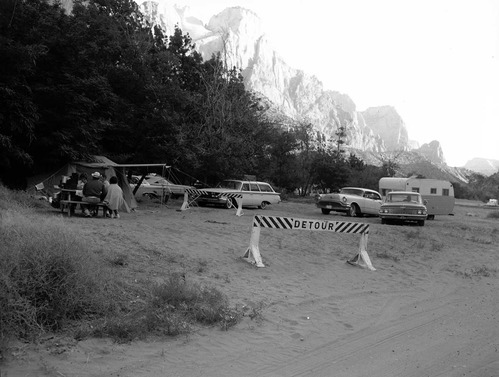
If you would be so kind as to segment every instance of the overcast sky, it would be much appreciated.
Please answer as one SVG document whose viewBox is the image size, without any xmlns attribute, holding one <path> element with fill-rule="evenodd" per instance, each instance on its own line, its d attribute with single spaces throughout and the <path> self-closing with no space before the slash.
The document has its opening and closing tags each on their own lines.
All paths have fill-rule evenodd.
<svg viewBox="0 0 499 377">
<path fill-rule="evenodd" d="M 406 123 L 410 138 L 422 144 L 435 140 L 440 140 L 448 165 L 461 166 L 474 157 L 480 157 L 499 160 L 499 0 L 341 0 L 177 0 L 177 4 L 190 6 L 192 16 L 199 16 L 206 24 L 211 16 L 230 6 L 241 6 L 254 11 L 261 19 L 268 38 L 288 65 L 314 75 L 324 84 L 325 89 L 335 90 L 349 95 L 361 111 L 372 106 L 393 105 Z"/>
</svg>

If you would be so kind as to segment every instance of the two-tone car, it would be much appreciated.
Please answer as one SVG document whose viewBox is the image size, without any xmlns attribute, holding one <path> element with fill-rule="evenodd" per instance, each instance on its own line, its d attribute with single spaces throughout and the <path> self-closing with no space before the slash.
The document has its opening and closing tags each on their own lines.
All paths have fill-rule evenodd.
<svg viewBox="0 0 499 377">
<path fill-rule="evenodd" d="M 417 192 L 401 191 L 392 191 L 387 194 L 384 201 L 379 210 L 379 214 L 382 224 L 395 223 L 416 222 L 419 226 L 424 226 L 427 215 L 427 208 L 421 195 Z"/>
<path fill-rule="evenodd" d="M 142 181 L 135 194 L 136 197 L 147 197 L 157 199 L 163 197 L 169 196 L 173 198 L 180 197 L 184 195 L 186 189 L 193 188 L 192 186 L 176 184 L 159 175 L 148 175 Z M 141 176 L 137 175 L 132 175 L 129 180 L 131 189 L 134 191 L 137 185 L 141 181 Z"/>
<path fill-rule="evenodd" d="M 350 187 L 346 187 L 341 189 L 339 193 L 331 193 L 318 195 L 316 198 L 316 206 L 321 209 L 323 214 L 328 214 L 332 211 L 337 212 L 344 213 L 348 216 L 357 217 L 355 216 L 369 215 L 378 216 L 380 207 L 382 202 L 382 196 L 376 191 L 364 188 Z"/>
<path fill-rule="evenodd" d="M 218 184 L 215 188 L 206 188 L 202 189 L 203 194 L 199 196 L 196 201 L 199 206 L 204 206 L 208 204 L 222 206 L 229 208 L 233 206 L 237 207 L 237 203 L 234 198 L 222 194 L 242 194 L 242 206 L 249 207 L 257 207 L 264 210 L 269 204 L 276 204 L 281 202 L 280 194 L 274 191 L 273 187 L 269 183 L 257 181 L 235 180 L 224 180 Z"/>
</svg>

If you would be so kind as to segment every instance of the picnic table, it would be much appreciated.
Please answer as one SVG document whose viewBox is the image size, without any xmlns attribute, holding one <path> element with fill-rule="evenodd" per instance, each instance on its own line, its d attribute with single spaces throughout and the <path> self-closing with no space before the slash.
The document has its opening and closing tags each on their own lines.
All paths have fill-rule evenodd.
<svg viewBox="0 0 499 377">
<path fill-rule="evenodd" d="M 75 212 L 77 206 L 82 204 L 81 190 L 73 189 L 62 188 L 60 195 L 60 205 L 61 211 L 63 214 L 66 210 L 70 218 Z M 89 205 L 97 207 L 97 214 L 99 211 L 99 209 L 102 209 L 102 214 L 105 218 L 107 210 L 107 205 L 102 202 L 97 203 L 92 203 Z M 77 192 L 80 191 L 80 193 Z"/>
</svg>

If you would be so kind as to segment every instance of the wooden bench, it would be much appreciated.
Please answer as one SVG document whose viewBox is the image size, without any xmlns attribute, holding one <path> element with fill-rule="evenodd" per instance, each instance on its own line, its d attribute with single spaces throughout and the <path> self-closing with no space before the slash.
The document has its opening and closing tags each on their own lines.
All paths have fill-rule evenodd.
<svg viewBox="0 0 499 377">
<path fill-rule="evenodd" d="M 65 200 L 61 200 L 60 203 L 61 212 L 64 213 L 67 208 L 68 212 L 68 216 L 71 217 L 75 212 L 77 205 L 81 205 L 82 204 L 91 206 L 95 206 L 97 208 L 97 212 L 98 214 L 99 208 L 102 208 L 103 217 L 105 217 L 106 216 L 107 206 L 106 204 L 102 202 L 96 203 L 89 203 L 81 201 Z"/>
</svg>

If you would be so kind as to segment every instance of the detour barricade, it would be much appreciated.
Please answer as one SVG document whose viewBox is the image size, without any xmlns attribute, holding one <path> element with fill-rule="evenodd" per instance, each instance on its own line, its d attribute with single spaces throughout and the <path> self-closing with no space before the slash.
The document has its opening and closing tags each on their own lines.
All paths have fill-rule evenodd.
<svg viewBox="0 0 499 377">
<path fill-rule="evenodd" d="M 352 222 L 319 220 L 309 219 L 299 219 L 284 217 L 254 215 L 251 229 L 250 244 L 243 255 L 243 259 L 259 267 L 266 267 L 263 263 L 259 249 L 260 228 L 269 228 L 280 229 L 317 231 L 361 234 L 359 252 L 355 257 L 347 261 L 347 263 L 367 268 L 370 270 L 375 271 L 366 250 L 369 230 L 369 224 Z"/>
<path fill-rule="evenodd" d="M 236 216 L 242 216 L 242 194 L 238 193 L 234 193 L 228 192 L 227 193 L 221 192 L 215 192 L 208 190 L 190 189 L 186 189 L 184 193 L 184 200 L 182 205 L 181 210 L 182 211 L 189 209 L 194 202 L 202 195 L 210 195 L 215 197 L 224 198 L 230 198 L 235 199 L 238 205 L 237 208 L 232 205 L 232 201 L 229 201 L 230 205 L 236 209 Z"/>
</svg>

